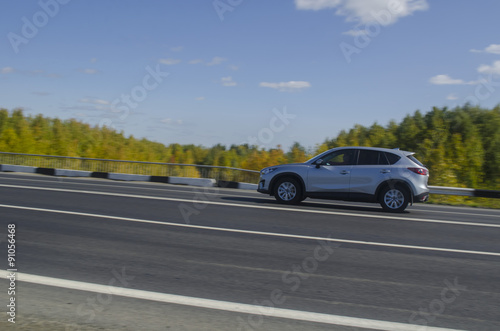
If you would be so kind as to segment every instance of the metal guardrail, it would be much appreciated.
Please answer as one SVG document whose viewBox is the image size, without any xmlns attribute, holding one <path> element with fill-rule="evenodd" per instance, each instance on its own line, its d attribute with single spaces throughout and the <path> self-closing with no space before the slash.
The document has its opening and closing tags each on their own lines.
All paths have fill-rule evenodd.
<svg viewBox="0 0 500 331">
<path fill-rule="evenodd" d="M 475 189 L 465 188 L 447 187 L 433 186 L 429 186 L 430 192 L 432 194 L 449 195 L 470 196 L 474 196 Z"/>
<path fill-rule="evenodd" d="M 75 157 L 42 155 L 38 154 L 26 154 L 18 153 L 0 152 L 0 164 L 18 165 L 45 168 L 77 170 L 96 172 L 118 173 L 157 176 L 204 178 L 210 178 L 218 180 L 254 183 L 258 183 L 259 171 L 250 170 L 230 167 L 189 164 L 166 163 L 156 162 L 117 160 Z"/>
<path fill-rule="evenodd" d="M 257 184 L 259 177 L 259 171 L 231 167 L 188 164 L 166 163 L 155 162 L 118 160 L 47 155 L 0 152 L 0 164 L 5 164 L 27 166 L 42 168 L 64 169 L 97 172 L 118 173 L 157 176 L 204 178 L 210 178 L 220 181 L 230 181 L 252 183 Z M 429 186 L 430 194 L 494 198 L 500 198 L 500 191 L 465 188 L 433 186 Z"/>
<path fill-rule="evenodd" d="M 500 198 L 500 191 L 492 190 L 475 189 L 467 188 L 446 187 L 434 186 L 429 186 L 430 192 L 431 194 L 446 195 L 464 196 L 473 197 L 496 198 Z"/>
</svg>

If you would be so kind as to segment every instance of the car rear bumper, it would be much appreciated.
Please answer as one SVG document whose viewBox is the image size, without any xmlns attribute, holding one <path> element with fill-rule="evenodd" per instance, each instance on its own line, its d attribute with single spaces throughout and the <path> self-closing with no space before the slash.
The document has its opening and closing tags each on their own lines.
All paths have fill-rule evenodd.
<svg viewBox="0 0 500 331">
<path fill-rule="evenodd" d="M 416 203 L 420 203 L 427 202 L 429 198 L 429 192 L 425 192 L 418 195 L 415 195 L 413 198 L 413 202 Z"/>
</svg>

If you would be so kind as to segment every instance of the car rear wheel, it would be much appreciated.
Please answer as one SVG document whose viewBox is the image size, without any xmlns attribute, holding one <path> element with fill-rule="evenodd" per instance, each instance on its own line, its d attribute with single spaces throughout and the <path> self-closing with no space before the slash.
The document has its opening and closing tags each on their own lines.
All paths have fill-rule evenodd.
<svg viewBox="0 0 500 331">
<path fill-rule="evenodd" d="M 292 178 L 283 178 L 279 179 L 274 187 L 274 195 L 276 200 L 281 203 L 288 204 L 298 204 L 303 200 L 302 195 L 302 190 L 301 186 L 298 181 Z"/>
<path fill-rule="evenodd" d="M 407 189 L 399 185 L 392 187 L 388 186 L 382 190 L 380 197 L 380 203 L 383 209 L 390 212 L 403 212 L 409 204 L 410 199 L 410 195 Z"/>
</svg>

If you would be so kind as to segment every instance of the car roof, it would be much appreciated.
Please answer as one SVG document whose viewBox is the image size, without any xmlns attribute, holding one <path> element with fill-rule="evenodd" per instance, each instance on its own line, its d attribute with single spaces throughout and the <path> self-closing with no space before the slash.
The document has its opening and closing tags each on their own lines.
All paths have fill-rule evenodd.
<svg viewBox="0 0 500 331">
<path fill-rule="evenodd" d="M 387 148 L 376 147 L 360 146 L 342 146 L 344 147 L 339 147 L 333 148 L 327 151 L 331 151 L 343 149 L 357 149 L 372 150 L 388 152 L 394 153 L 396 154 L 401 153 L 406 156 L 416 154 L 413 152 L 401 150 L 398 148 L 391 149 Z"/>
</svg>

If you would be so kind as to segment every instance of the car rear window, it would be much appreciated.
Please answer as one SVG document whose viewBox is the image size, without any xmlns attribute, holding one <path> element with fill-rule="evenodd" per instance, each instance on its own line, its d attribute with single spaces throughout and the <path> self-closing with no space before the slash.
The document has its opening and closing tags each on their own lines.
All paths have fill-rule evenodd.
<svg viewBox="0 0 500 331">
<path fill-rule="evenodd" d="M 392 153 L 386 152 L 385 154 L 390 165 L 392 165 L 399 161 L 401 157 L 398 155 Z"/>
<path fill-rule="evenodd" d="M 407 157 L 412 161 L 418 165 L 424 167 L 424 165 L 416 158 L 412 155 L 408 155 Z"/>
</svg>

